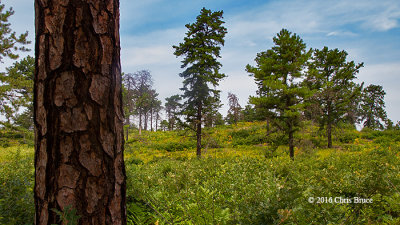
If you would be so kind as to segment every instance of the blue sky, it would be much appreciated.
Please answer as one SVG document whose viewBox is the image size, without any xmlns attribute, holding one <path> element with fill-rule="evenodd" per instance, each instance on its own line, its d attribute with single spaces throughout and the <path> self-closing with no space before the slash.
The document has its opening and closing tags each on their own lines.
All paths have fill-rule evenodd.
<svg viewBox="0 0 400 225">
<path fill-rule="evenodd" d="M 221 98 L 224 104 L 221 113 L 225 115 L 227 110 L 227 92 L 237 93 L 242 107 L 247 103 L 249 95 L 255 95 L 256 87 L 253 80 L 245 71 L 245 65 L 254 63 L 254 59 L 257 53 L 272 48 L 272 37 L 283 28 L 287 29 L 297 34 L 302 38 L 309 48 L 320 48 L 324 46 L 348 51 L 348 60 L 353 60 L 357 63 L 364 62 L 365 67 L 360 70 L 357 82 L 365 82 L 365 85 L 374 84 L 382 85 L 387 94 L 385 98 L 388 117 L 394 121 L 400 121 L 400 1 L 396 0 L 351 0 L 320 1 L 316 0 L 282 0 L 278 1 L 244 0 L 149 0 L 139 1 L 121 0 L 121 31 L 121 53 L 122 71 L 131 73 L 143 69 L 151 70 L 154 80 L 154 84 L 162 100 L 166 97 L 179 93 L 179 89 L 182 85 L 182 81 L 178 74 L 183 71 L 180 67 L 180 58 L 176 58 L 173 54 L 172 45 L 176 45 L 182 41 L 186 31 L 185 24 L 194 22 L 202 7 L 224 11 L 224 19 L 228 32 L 221 56 L 222 70 L 228 77 L 221 82 L 219 87 L 222 91 Z M 30 31 L 30 40 L 34 40 L 34 12 L 32 0 L 2 0 L 7 7 L 12 6 L 16 12 L 11 21 L 14 30 L 18 32 Z"/>
</svg>

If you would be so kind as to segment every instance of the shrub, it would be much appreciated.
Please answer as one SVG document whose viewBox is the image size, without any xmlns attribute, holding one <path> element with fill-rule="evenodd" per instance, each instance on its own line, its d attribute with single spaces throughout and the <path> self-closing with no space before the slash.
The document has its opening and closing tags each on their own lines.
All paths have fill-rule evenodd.
<svg viewBox="0 0 400 225">
<path fill-rule="evenodd" d="M 19 151 L 12 153 L 7 157 L 10 161 L 5 161 L 1 162 L 0 173 L 0 224 L 9 225 L 33 224 L 34 214 L 33 189 L 34 182 L 33 169 L 33 157 L 22 157 Z"/>
</svg>

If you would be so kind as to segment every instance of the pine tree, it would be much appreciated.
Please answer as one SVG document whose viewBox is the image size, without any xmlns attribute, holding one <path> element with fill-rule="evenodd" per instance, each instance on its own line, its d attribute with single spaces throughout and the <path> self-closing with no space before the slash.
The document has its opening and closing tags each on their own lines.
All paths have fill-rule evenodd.
<svg viewBox="0 0 400 225">
<path fill-rule="evenodd" d="M 219 11 L 213 12 L 210 10 L 203 8 L 197 18 L 195 23 L 191 24 L 186 24 L 187 32 L 183 43 L 180 43 L 179 46 L 172 46 L 175 50 L 174 54 L 178 57 L 183 56 L 181 68 L 187 68 L 179 75 L 184 78 L 183 85 L 181 89 L 185 92 L 182 96 L 185 100 L 182 113 L 186 116 L 186 121 L 194 125 L 197 139 L 197 156 L 201 158 L 201 140 L 203 116 L 207 107 L 210 103 L 210 97 L 214 99 L 219 99 L 219 91 L 215 89 L 219 81 L 226 76 L 219 72 L 222 65 L 217 59 L 220 58 L 220 50 L 224 43 L 224 37 L 227 32 L 225 27 L 223 27 L 223 11 Z M 214 88 L 210 87 L 211 84 Z"/>
<path fill-rule="evenodd" d="M 32 67 L 31 63 L 33 59 L 31 58 L 25 58 L 19 62 L 15 62 L 13 66 L 8 68 L 6 73 L 0 73 L 0 112 L 6 116 L 7 120 L 7 126 L 11 126 L 14 121 L 22 119 L 17 117 L 22 115 L 17 115 L 17 112 L 20 106 L 27 107 L 30 98 L 32 98 L 33 75 L 30 74 Z M 19 58 L 18 51 L 23 52 L 30 51 L 24 46 L 31 43 L 31 42 L 27 40 L 28 32 L 21 34 L 17 37 L 17 33 L 11 30 L 11 25 L 8 21 L 9 19 L 14 13 L 12 8 L 4 11 L 5 7 L 6 6 L 0 2 L 0 63 L 2 63 L 5 57 L 16 61 Z M 33 115 L 27 111 L 26 116 Z M 23 90 L 25 86 L 27 90 Z M 18 98 L 22 96 L 22 100 Z M 30 109 L 32 113 L 32 106 Z"/>
<path fill-rule="evenodd" d="M 6 68 L 6 73 L 0 73 L 0 81 L 2 84 L 0 88 L 2 93 L 0 99 L 0 112 L 5 114 L 6 117 L 10 126 L 13 124 L 27 129 L 33 128 L 33 93 L 34 67 L 35 58 L 28 56 L 27 57 L 14 63 L 13 66 Z M 18 114 L 21 109 L 23 109 L 22 113 Z"/>
<path fill-rule="evenodd" d="M 13 32 L 10 26 L 12 25 L 8 22 L 10 15 L 11 17 L 14 13 L 12 8 L 3 12 L 5 5 L 0 3 L 0 58 L 0 63 L 5 56 L 11 59 L 18 59 L 19 55 L 14 51 L 30 51 L 24 45 L 30 44 L 31 42 L 27 40 L 28 32 L 21 34 L 17 37 L 16 32 Z"/>
<path fill-rule="evenodd" d="M 313 110 L 315 119 L 319 122 L 321 128 L 326 128 L 326 130 L 328 141 L 328 148 L 332 148 L 332 129 L 333 125 L 341 121 L 350 120 L 356 115 L 349 115 L 357 110 L 356 100 L 360 93 L 360 86 L 353 82 L 359 70 L 363 65 L 363 63 L 356 65 L 354 61 L 346 62 L 347 52 L 337 50 L 339 49 L 329 50 L 326 46 L 321 50 L 315 50 L 312 61 L 309 65 L 309 70 L 305 82 L 306 86 L 314 91 L 314 95 L 309 99 L 313 104 Z"/>
<path fill-rule="evenodd" d="M 49 1 L 35 0 L 36 46 L 35 55 L 34 100 L 35 146 L 35 180 L 34 195 L 36 212 L 35 224 L 47 225 L 60 223 L 57 211 L 63 212 L 71 208 L 79 214 L 79 224 L 105 224 L 122 225 L 126 224 L 126 179 L 123 155 L 124 142 L 123 133 L 123 111 L 122 107 L 119 26 L 119 0 L 57 0 Z"/>
<path fill-rule="evenodd" d="M 250 97 L 250 103 L 265 109 L 266 116 L 279 128 L 284 131 L 288 138 L 289 151 L 291 159 L 294 159 L 294 133 L 298 130 L 300 123 L 300 119 L 304 106 L 304 98 L 309 95 L 309 90 L 305 87 L 301 85 L 301 80 L 304 76 L 303 70 L 311 54 L 311 50 L 306 51 L 306 45 L 301 38 L 285 29 L 282 29 L 273 40 L 275 46 L 264 52 L 258 53 L 255 60 L 257 65 L 255 67 L 247 65 L 246 69 L 249 74 L 255 78 L 256 83 L 258 86 L 258 91 L 259 97 Z"/>
<path fill-rule="evenodd" d="M 363 122 L 364 127 L 367 127 L 373 129 L 384 129 L 385 125 L 381 123 L 388 121 L 387 115 L 385 109 L 385 104 L 384 97 L 386 93 L 383 89 L 383 87 L 379 85 L 375 85 L 371 84 L 364 89 L 362 91 L 360 109 L 360 121 Z"/>
<path fill-rule="evenodd" d="M 168 124 L 168 128 L 170 131 L 175 129 L 177 117 L 179 112 L 181 109 L 181 105 L 180 101 L 183 99 L 178 95 L 172 95 L 172 96 L 165 98 L 166 102 L 165 105 L 165 109 L 167 117 Z"/>
</svg>

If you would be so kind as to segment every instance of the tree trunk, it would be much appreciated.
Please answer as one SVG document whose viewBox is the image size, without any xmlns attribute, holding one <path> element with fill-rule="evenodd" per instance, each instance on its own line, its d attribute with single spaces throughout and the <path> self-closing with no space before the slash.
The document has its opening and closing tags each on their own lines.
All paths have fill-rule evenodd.
<svg viewBox="0 0 400 225">
<path fill-rule="evenodd" d="M 202 130 L 201 123 L 202 115 L 201 113 L 202 109 L 202 105 L 200 104 L 197 111 L 196 131 L 197 143 L 197 151 L 196 153 L 198 158 L 201 158 L 201 134 Z"/>
<path fill-rule="evenodd" d="M 127 125 L 128 125 L 126 129 L 126 140 L 127 142 L 129 138 L 129 134 L 130 122 L 129 115 L 126 119 L 127 121 Z"/>
<path fill-rule="evenodd" d="M 144 115 L 144 130 L 148 131 L 147 130 L 148 118 L 148 113 L 147 111 Z"/>
<path fill-rule="evenodd" d="M 294 140 L 293 133 L 294 133 L 291 124 L 289 127 L 289 148 L 290 156 L 291 160 L 294 160 Z"/>
<path fill-rule="evenodd" d="M 168 126 L 168 130 L 171 131 L 173 130 L 173 125 L 174 127 L 172 119 L 169 119 L 168 123 L 169 121 Z"/>
<path fill-rule="evenodd" d="M 159 115 L 157 112 L 155 120 L 155 131 L 159 130 L 158 129 L 158 121 Z"/>
<path fill-rule="evenodd" d="M 142 129 L 142 114 L 140 111 L 139 116 L 139 135 L 141 135 L 142 131 L 141 133 Z"/>
<path fill-rule="evenodd" d="M 123 155 L 123 120 L 121 85 L 119 30 L 119 0 L 101 0 L 35 0 L 35 18 L 36 30 L 34 94 L 35 152 L 35 181 L 34 194 L 36 214 L 34 224 L 41 225 L 60 224 L 60 218 L 52 209 L 63 211 L 68 205 L 76 210 L 80 218 L 78 224 L 91 224 L 102 225 L 106 224 L 121 225 L 126 224 L 126 179 Z"/>
<path fill-rule="evenodd" d="M 332 148 L 332 125 L 330 121 L 328 121 L 327 126 L 327 132 L 328 144 L 328 148 Z"/>
<path fill-rule="evenodd" d="M 333 104 L 329 101 L 327 105 L 327 134 L 328 144 L 328 148 L 332 148 L 332 129 L 331 112 L 331 104 Z"/>
<path fill-rule="evenodd" d="M 153 111 L 151 108 L 150 115 L 150 127 L 152 128 L 150 128 L 152 132 L 153 130 Z"/>
</svg>

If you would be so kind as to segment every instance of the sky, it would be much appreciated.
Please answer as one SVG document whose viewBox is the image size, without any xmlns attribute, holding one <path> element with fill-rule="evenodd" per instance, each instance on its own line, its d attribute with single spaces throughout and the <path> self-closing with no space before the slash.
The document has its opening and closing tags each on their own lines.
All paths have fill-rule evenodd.
<svg viewBox="0 0 400 225">
<path fill-rule="evenodd" d="M 299 35 L 309 48 L 320 49 L 326 46 L 331 49 L 345 50 L 348 54 L 348 59 L 358 63 L 365 62 L 359 73 L 356 82 L 364 82 L 364 86 L 371 84 L 382 85 L 386 93 L 385 100 L 388 117 L 395 122 L 400 120 L 400 0 L 327 0 L 323 1 L 317 0 L 195 0 L 146 0 L 140 1 L 120 0 L 121 67 L 123 72 L 130 73 L 145 69 L 150 71 L 154 80 L 154 86 L 162 100 L 174 94 L 180 94 L 179 90 L 182 86 L 182 78 L 178 75 L 184 70 L 180 68 L 182 58 L 174 56 L 172 46 L 182 42 L 186 32 L 185 24 L 193 23 L 203 7 L 216 11 L 223 10 L 225 25 L 228 32 L 225 38 L 225 44 L 222 48 L 220 61 L 223 65 L 221 71 L 227 75 L 218 88 L 221 92 L 222 107 L 220 111 L 225 116 L 228 108 L 227 92 L 236 93 L 243 108 L 246 104 L 250 95 L 255 95 L 257 89 L 253 78 L 244 70 L 247 64 L 253 65 L 257 53 L 270 49 L 273 45 L 272 39 L 283 27 Z M 29 30 L 29 38 L 34 43 L 34 5 L 32 0 L 3 0 L 1 4 L 14 7 L 15 13 L 10 20 L 13 30 L 19 33 Z M 9 65 L 6 60 L 3 65 Z"/>
</svg>

